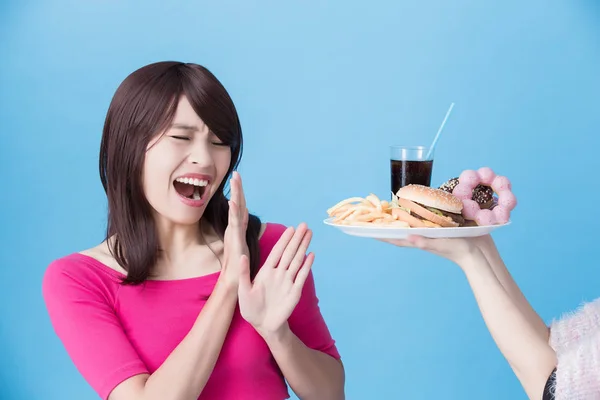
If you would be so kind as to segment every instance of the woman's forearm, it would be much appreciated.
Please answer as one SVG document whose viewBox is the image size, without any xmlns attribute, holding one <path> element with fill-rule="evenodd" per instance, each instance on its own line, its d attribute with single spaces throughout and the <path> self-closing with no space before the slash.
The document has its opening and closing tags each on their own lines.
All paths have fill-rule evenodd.
<svg viewBox="0 0 600 400">
<path fill-rule="evenodd" d="M 485 322 L 498 347 L 511 366 L 530 399 L 541 400 L 545 382 L 556 364 L 556 355 L 546 340 L 540 337 L 539 333 L 529 319 L 522 312 L 500 282 L 484 254 L 479 250 L 461 266 L 470 284 Z"/>
<path fill-rule="evenodd" d="M 270 336 L 266 334 L 265 339 L 277 363 L 290 386 L 299 398 L 303 400 L 341 400 L 345 398 L 344 389 L 345 375 L 343 366 L 341 362 L 322 352 L 307 347 L 286 325 L 282 332 Z"/>
<path fill-rule="evenodd" d="M 523 315 L 530 323 L 533 327 L 535 331 L 544 341 L 548 342 L 550 330 L 525 297 L 508 270 L 505 265 L 491 237 L 487 236 L 480 239 L 480 249 L 488 260 L 494 273 L 504 289 L 509 296 Z"/>
<path fill-rule="evenodd" d="M 200 313 L 190 331 L 159 368 L 149 377 L 144 386 L 142 400 L 195 400 L 199 397 L 214 368 L 231 323 L 233 314 L 237 303 L 237 287 L 218 281 L 213 292 Z"/>
</svg>

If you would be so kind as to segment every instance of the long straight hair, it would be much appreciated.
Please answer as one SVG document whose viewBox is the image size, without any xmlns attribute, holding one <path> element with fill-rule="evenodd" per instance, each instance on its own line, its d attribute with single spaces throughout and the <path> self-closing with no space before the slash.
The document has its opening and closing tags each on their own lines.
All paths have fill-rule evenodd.
<svg viewBox="0 0 600 400">
<path fill-rule="evenodd" d="M 180 62 L 158 62 L 143 67 L 130 74 L 117 89 L 110 104 L 105 121 L 101 143 L 99 161 L 100 176 L 108 201 L 108 220 L 106 234 L 111 254 L 128 275 L 121 282 L 134 285 L 142 283 L 149 278 L 160 254 L 158 234 L 151 206 L 144 195 L 142 173 L 146 150 L 151 139 L 165 130 L 172 123 L 179 98 L 185 96 L 197 114 L 216 136 L 231 148 L 231 163 L 223 181 L 209 202 L 202 217 L 202 221 L 207 221 L 222 240 L 228 223 L 228 201 L 224 192 L 226 183 L 241 160 L 243 145 L 242 131 L 235 105 L 221 82 L 206 68 L 200 65 Z M 259 267 L 259 236 L 261 221 L 257 216 L 250 214 L 246 238 L 250 254 L 251 277 L 255 276 Z"/>
</svg>

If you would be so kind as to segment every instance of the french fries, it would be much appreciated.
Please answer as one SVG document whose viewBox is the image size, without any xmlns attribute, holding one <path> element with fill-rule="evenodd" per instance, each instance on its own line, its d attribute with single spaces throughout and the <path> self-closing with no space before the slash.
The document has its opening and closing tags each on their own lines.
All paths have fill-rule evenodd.
<svg viewBox="0 0 600 400">
<path fill-rule="evenodd" d="M 332 222 L 337 224 L 367 226 L 376 226 L 411 227 L 408 223 L 397 219 L 392 213 L 392 209 L 395 205 L 391 202 L 380 200 L 375 194 L 371 193 L 364 198 L 360 197 L 352 197 L 341 201 L 327 210 L 327 214 L 333 219 Z"/>
</svg>

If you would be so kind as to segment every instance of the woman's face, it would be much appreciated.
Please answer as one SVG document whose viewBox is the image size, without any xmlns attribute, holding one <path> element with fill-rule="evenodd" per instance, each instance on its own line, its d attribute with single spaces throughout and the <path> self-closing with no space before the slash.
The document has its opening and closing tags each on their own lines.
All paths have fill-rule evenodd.
<svg viewBox="0 0 600 400">
<path fill-rule="evenodd" d="M 224 144 L 210 130 L 194 111 L 187 98 L 183 97 L 179 101 L 173 121 L 164 133 L 158 135 L 150 141 L 143 166 L 143 185 L 145 196 L 158 217 L 171 224 L 184 225 L 197 224 L 210 200 L 225 177 L 231 162 L 231 148 Z"/>
</svg>

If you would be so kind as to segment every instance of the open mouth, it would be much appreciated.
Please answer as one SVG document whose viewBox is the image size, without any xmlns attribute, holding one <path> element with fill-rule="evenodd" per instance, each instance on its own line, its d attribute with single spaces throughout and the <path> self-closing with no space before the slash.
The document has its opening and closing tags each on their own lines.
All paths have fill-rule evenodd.
<svg viewBox="0 0 600 400">
<path fill-rule="evenodd" d="M 199 179 L 189 178 L 177 178 L 173 183 L 175 189 L 180 196 L 193 200 L 201 200 L 205 194 L 208 183 L 208 181 Z"/>
</svg>

